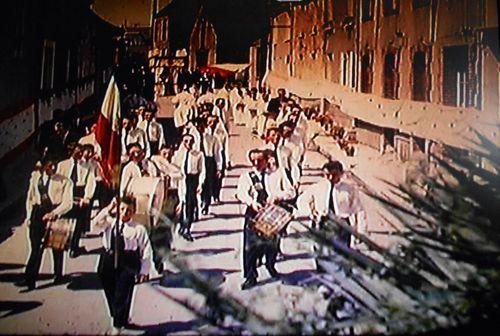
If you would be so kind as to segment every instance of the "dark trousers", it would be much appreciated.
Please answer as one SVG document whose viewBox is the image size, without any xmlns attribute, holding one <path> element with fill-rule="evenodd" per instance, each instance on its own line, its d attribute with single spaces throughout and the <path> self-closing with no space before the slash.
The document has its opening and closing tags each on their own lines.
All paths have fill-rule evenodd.
<svg viewBox="0 0 500 336">
<path fill-rule="evenodd" d="M 98 272 L 106 298 L 109 312 L 113 319 L 113 326 L 119 328 L 127 325 L 129 316 L 137 271 L 135 271 L 125 267 L 114 268 L 114 254 L 105 251 L 101 256 L 99 261 Z"/>
<path fill-rule="evenodd" d="M 183 202 L 181 220 L 182 229 L 186 231 L 186 232 L 190 232 L 191 226 L 197 216 L 197 190 L 199 182 L 199 175 L 188 174 L 185 179 L 186 187 L 186 193 L 185 198 Z"/>
<path fill-rule="evenodd" d="M 96 187 L 95 196 L 97 199 L 99 203 L 99 208 L 103 208 L 109 204 L 114 196 L 114 195 L 108 186 L 102 181 L 97 181 L 96 183 Z"/>
<path fill-rule="evenodd" d="M 39 206 L 35 206 L 32 211 L 31 222 L 29 229 L 29 235 L 31 250 L 25 272 L 25 277 L 27 282 L 35 282 L 38 277 L 43 253 L 42 240 L 46 231 L 46 224 L 42 220 L 43 215 L 44 215 L 50 211 L 45 211 Z M 62 276 L 63 270 L 63 251 L 60 251 L 52 249 L 54 273 L 55 276 Z"/>
<path fill-rule="evenodd" d="M 161 274 L 163 265 L 162 264 L 164 258 L 170 250 L 172 239 L 172 235 L 171 226 L 173 223 L 167 217 L 166 221 L 160 220 L 156 226 L 152 226 L 149 230 L 149 236 L 153 252 L 153 261 L 156 268 L 159 273 Z"/>
<path fill-rule="evenodd" d="M 90 226 L 90 213 L 91 209 L 90 206 L 82 206 L 82 207 L 73 204 L 73 208 L 68 213 L 65 217 L 72 218 L 76 218 L 75 230 L 72 239 L 70 243 L 70 249 L 74 251 L 78 249 L 80 240 L 82 233 L 88 231 L 88 227 Z"/>
<path fill-rule="evenodd" d="M 248 207 L 245 215 L 245 219 L 243 235 L 244 244 L 243 259 L 243 269 L 244 277 L 248 279 L 252 278 L 256 279 L 258 275 L 257 268 L 258 261 L 265 255 L 266 257 L 266 268 L 271 272 L 274 268 L 278 251 L 277 248 L 277 240 L 272 240 L 263 238 L 256 234 L 251 228 L 251 222 L 256 215 L 255 211 L 249 208 Z"/>
<path fill-rule="evenodd" d="M 149 142 L 150 150 L 151 155 L 155 155 L 158 154 L 159 148 L 159 141 L 151 141 Z"/>
<path fill-rule="evenodd" d="M 205 157 L 205 163 L 206 175 L 205 180 L 203 183 L 202 195 L 203 208 L 206 209 L 211 205 L 212 196 L 215 198 L 215 188 L 217 176 L 216 175 L 216 162 L 214 157 Z"/>
</svg>

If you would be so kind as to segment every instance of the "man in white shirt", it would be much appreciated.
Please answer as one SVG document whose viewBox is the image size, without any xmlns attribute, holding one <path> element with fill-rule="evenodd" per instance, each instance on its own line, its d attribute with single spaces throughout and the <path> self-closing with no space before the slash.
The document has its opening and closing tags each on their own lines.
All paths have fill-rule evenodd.
<svg viewBox="0 0 500 336">
<path fill-rule="evenodd" d="M 89 133 L 85 136 L 84 136 L 77 142 L 83 145 L 89 144 L 93 146 L 95 154 L 100 158 L 101 156 L 101 148 L 99 144 L 96 139 L 95 133 L 96 131 L 97 125 L 95 122 L 90 128 Z"/>
<path fill-rule="evenodd" d="M 54 161 L 47 161 L 42 163 L 42 168 L 33 172 L 31 176 L 26 202 L 26 222 L 29 226 L 29 237 L 31 248 L 30 254 L 25 271 L 25 280 L 15 285 L 20 286 L 25 286 L 30 290 L 35 289 L 43 254 L 42 241 L 45 234 L 47 222 L 61 217 L 67 214 L 73 208 L 73 184 L 71 180 L 59 174 L 56 174 L 56 165 Z M 63 274 L 63 251 L 52 249 L 54 273 L 54 283 L 61 283 Z"/>
<path fill-rule="evenodd" d="M 183 180 L 179 183 L 178 188 L 180 203 L 178 210 L 180 214 L 181 223 L 181 227 L 179 232 L 183 238 L 189 241 L 194 240 L 191 234 L 191 225 L 197 218 L 198 205 L 197 194 L 201 194 L 201 182 L 205 180 L 205 162 L 203 153 L 193 148 L 194 140 L 193 136 L 189 134 L 183 135 L 181 145 L 174 155 L 172 161 L 181 171 L 183 175 Z"/>
<path fill-rule="evenodd" d="M 282 184 L 283 180 L 279 174 L 274 174 L 272 178 L 268 167 L 268 152 L 257 149 L 253 149 L 249 153 L 248 157 L 252 165 L 252 170 L 240 176 L 237 189 L 237 196 L 240 201 L 247 205 L 245 216 L 243 239 L 244 244 L 243 259 L 243 274 L 246 280 L 242 285 L 242 289 L 248 289 L 254 286 L 257 281 L 257 263 L 259 259 L 271 249 L 275 248 L 275 242 L 260 237 L 252 228 L 253 224 L 252 222 L 259 211 L 268 204 L 276 204 L 287 199 L 293 198 L 295 194 L 293 188 L 282 189 Z M 266 267 L 271 276 L 276 277 L 279 275 L 275 268 L 272 258 L 266 259 Z"/>
<path fill-rule="evenodd" d="M 298 201 L 300 213 L 309 214 L 314 226 L 322 227 L 328 217 L 334 217 L 345 222 L 356 230 L 363 232 L 365 231 L 365 213 L 362 207 L 357 189 L 352 185 L 342 180 L 344 173 L 342 164 L 338 161 L 330 161 L 324 164 L 323 169 L 324 178 L 320 181 L 313 185 L 300 196 Z M 347 246 L 351 246 L 351 235 L 347 230 L 338 229 L 338 240 Z"/>
<path fill-rule="evenodd" d="M 221 171 L 217 179 L 215 184 L 214 195 L 214 202 L 219 205 L 220 201 L 220 195 L 222 187 L 222 182 L 225 175 L 226 170 L 230 169 L 231 165 L 231 161 L 230 160 L 231 154 L 229 150 L 229 135 L 226 129 L 219 121 L 218 117 L 214 116 L 209 116 L 207 120 L 208 126 L 210 128 L 214 128 L 214 135 L 219 141 L 221 145 L 222 167 Z"/>
<path fill-rule="evenodd" d="M 288 147 L 292 152 L 292 157 L 294 162 L 298 165 L 299 169 L 299 173 L 301 176 L 303 158 L 305 154 L 305 145 L 301 136 L 295 132 L 295 123 L 292 121 L 286 121 L 279 125 L 282 138 L 282 142 L 284 146 Z"/>
<path fill-rule="evenodd" d="M 135 212 L 136 206 L 134 198 L 126 196 L 119 199 L 119 208 L 120 220 L 116 220 L 117 204 L 115 199 L 95 217 L 94 226 L 103 232 L 102 240 L 104 251 L 101 255 L 98 267 L 98 274 L 102 284 L 113 326 L 118 331 L 127 326 L 133 295 L 135 283 L 141 283 L 148 280 L 152 264 L 152 250 L 146 227 L 131 220 Z M 117 260 L 115 264 L 115 254 L 118 254 Z"/>
<path fill-rule="evenodd" d="M 202 202 L 202 214 L 207 216 L 212 199 L 216 200 L 216 187 L 218 179 L 220 179 L 223 166 L 222 146 L 219 140 L 215 134 L 216 125 L 215 118 L 209 118 L 210 122 L 205 129 L 200 130 L 200 134 L 202 135 L 202 144 L 203 142 L 202 150 L 205 157 L 205 168 L 206 172 L 205 177 L 205 181 L 203 181 L 202 196 L 201 194 Z"/>
<path fill-rule="evenodd" d="M 149 144 L 146 139 L 146 133 L 142 129 L 137 127 L 137 115 L 125 115 L 122 119 L 121 142 L 122 163 L 127 162 L 128 158 L 128 146 L 133 143 L 138 143 L 145 152 L 149 152 Z"/>
<path fill-rule="evenodd" d="M 286 176 L 289 180 L 296 190 L 298 190 L 300 177 L 300 172 L 298 164 L 292 155 L 293 154 L 291 149 L 283 144 L 281 134 L 280 128 L 273 127 L 268 129 L 266 138 L 266 142 L 269 148 L 274 151 L 278 161 L 278 166 L 284 171 Z"/>
<path fill-rule="evenodd" d="M 222 124 L 227 130 L 228 128 L 228 124 L 226 114 L 225 104 L 225 100 L 222 98 L 218 98 L 215 100 L 215 104 L 211 112 L 211 115 L 217 116 Z"/>
<path fill-rule="evenodd" d="M 74 142 L 70 147 L 72 155 L 69 159 L 59 162 L 57 169 L 57 173 L 70 179 L 73 183 L 73 207 L 68 216 L 76 219 L 76 224 L 72 239 L 71 246 L 70 257 L 74 258 L 85 252 L 85 248 L 79 246 L 79 242 L 82 234 L 87 226 L 90 219 L 90 203 L 94 196 L 96 188 L 96 177 L 94 172 L 89 166 L 85 165 L 82 159 L 83 153 L 83 146 Z"/>
<path fill-rule="evenodd" d="M 134 178 L 146 176 L 155 177 L 159 176 L 158 170 L 155 164 L 145 157 L 144 151 L 137 142 L 129 145 L 128 151 L 129 155 L 129 161 L 124 167 L 122 171 L 121 181 L 120 186 L 120 195 L 125 195 L 131 193 L 130 186 L 131 188 L 131 183 Z"/>
<path fill-rule="evenodd" d="M 154 112 L 150 110 L 146 110 L 144 114 L 144 120 L 138 123 L 137 127 L 142 129 L 146 135 L 146 140 L 149 145 L 149 149 L 150 150 L 146 149 L 146 157 L 150 157 L 152 155 L 156 155 L 161 147 L 166 144 L 162 125 L 155 120 L 154 119 Z"/>
</svg>

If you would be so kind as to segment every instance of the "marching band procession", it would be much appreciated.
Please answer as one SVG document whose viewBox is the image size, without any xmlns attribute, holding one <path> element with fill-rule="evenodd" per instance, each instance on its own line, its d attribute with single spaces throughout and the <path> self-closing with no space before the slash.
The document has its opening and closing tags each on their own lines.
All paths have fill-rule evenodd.
<svg viewBox="0 0 500 336">
<path fill-rule="evenodd" d="M 191 228 L 201 219 L 213 215 L 212 207 L 230 201 L 221 197 L 225 177 L 234 166 L 234 153 L 241 149 L 228 146 L 232 128 L 244 126 L 262 145 L 247 152 L 249 169 L 238 177 L 236 199 L 245 206 L 241 271 L 244 279 L 240 289 L 248 290 L 257 284 L 259 266 L 264 265 L 273 279 L 281 278 L 275 267 L 276 260 L 281 251 L 280 243 L 291 220 L 300 214 L 310 217 L 312 227 L 322 227 L 327 216 L 335 215 L 355 229 L 364 230 L 365 216 L 356 188 L 344 181 L 344 167 L 340 161 L 330 160 L 322 166 L 322 179 L 311 186 L 301 185 L 301 178 L 306 165 L 305 154 L 312 144 L 311 140 L 322 131 L 321 117 L 314 108 L 304 108 L 281 87 L 273 97 L 269 88 L 244 88 L 241 83 L 227 84 L 218 90 L 195 82 L 186 86 L 173 97 L 175 132 L 166 132 L 156 117 L 157 107 L 153 102 L 131 107 L 124 103 L 119 121 L 120 174 L 118 187 L 114 189 L 102 157 L 106 152 L 99 140 L 99 124 L 95 122 L 84 132 L 72 123 L 57 121 L 42 148 L 41 158 L 32 174 L 26 200 L 26 222 L 29 226 L 29 244 L 31 250 L 25 270 L 25 279 L 16 285 L 35 290 L 44 248 L 51 248 L 54 262 L 54 284 L 64 279 L 64 250 L 69 252 L 67 262 L 87 253 L 80 240 L 90 234 L 101 234 L 103 248 L 97 271 L 103 288 L 114 327 L 119 329 L 127 326 L 135 285 L 162 273 L 165 268 L 164 248 L 169 250 L 173 239 L 181 239 L 190 244 L 197 244 Z M 348 231 L 341 231 L 338 238 L 349 247 L 356 243 Z"/>
</svg>

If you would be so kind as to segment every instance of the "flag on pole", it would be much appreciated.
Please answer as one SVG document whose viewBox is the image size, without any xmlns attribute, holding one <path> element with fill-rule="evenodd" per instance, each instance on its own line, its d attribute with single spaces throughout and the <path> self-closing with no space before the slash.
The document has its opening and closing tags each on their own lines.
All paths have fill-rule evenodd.
<svg viewBox="0 0 500 336">
<path fill-rule="evenodd" d="M 97 121 L 96 140 L 101 147 L 101 160 L 104 176 L 110 186 L 114 187 L 118 187 L 121 149 L 120 133 L 121 127 L 120 121 L 121 117 L 120 104 L 120 93 L 114 77 L 112 75 L 101 108 L 101 112 Z"/>
</svg>

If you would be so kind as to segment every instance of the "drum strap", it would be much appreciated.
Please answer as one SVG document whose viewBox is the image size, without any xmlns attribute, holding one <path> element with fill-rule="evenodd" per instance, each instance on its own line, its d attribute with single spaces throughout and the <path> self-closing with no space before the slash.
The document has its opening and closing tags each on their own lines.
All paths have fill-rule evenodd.
<svg viewBox="0 0 500 336">
<path fill-rule="evenodd" d="M 254 187 L 257 192 L 257 202 L 263 204 L 264 204 L 267 198 L 268 198 L 268 194 L 265 188 L 264 181 L 263 179 L 259 178 L 259 177 L 255 172 L 251 171 L 249 175 Z"/>
<path fill-rule="evenodd" d="M 44 185 L 43 181 L 42 176 L 41 176 L 38 182 L 38 190 L 40 195 L 40 199 L 41 205 L 44 208 L 51 207 L 52 203 L 49 197 L 48 193 L 50 181 L 50 177 L 47 178 L 47 181 Z"/>
</svg>

